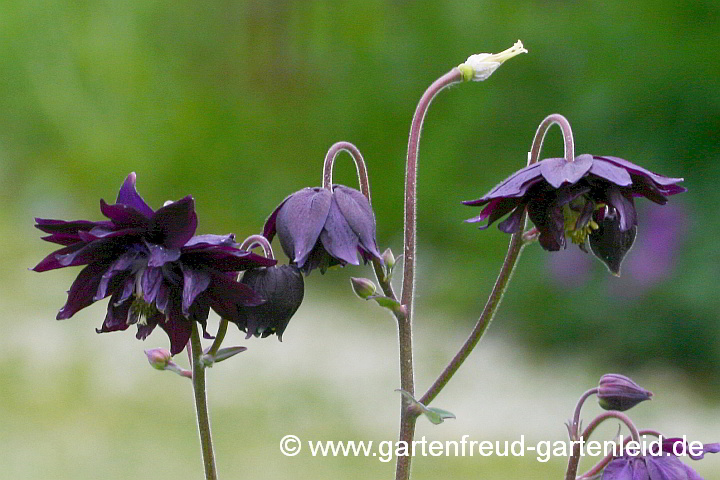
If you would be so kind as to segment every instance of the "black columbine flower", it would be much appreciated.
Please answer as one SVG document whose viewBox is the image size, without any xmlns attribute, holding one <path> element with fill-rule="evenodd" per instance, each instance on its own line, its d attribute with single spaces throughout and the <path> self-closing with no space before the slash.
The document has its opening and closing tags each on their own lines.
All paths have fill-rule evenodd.
<svg viewBox="0 0 720 480">
<path fill-rule="evenodd" d="M 583 154 L 568 162 L 563 158 L 549 158 L 530 165 L 516 172 L 480 199 L 462 203 L 472 206 L 485 206 L 480 215 L 466 221 L 472 223 L 488 220 L 487 224 L 479 228 L 484 229 L 507 214 L 507 218 L 498 224 L 499 230 L 513 234 L 523 229 L 520 220 L 525 208 L 539 233 L 539 242 L 545 250 L 556 251 L 566 247 L 566 234 L 585 251 L 588 239 L 593 253 L 605 263 L 613 274 L 619 274 L 621 260 L 633 244 L 637 223 L 633 197 L 645 197 L 658 204 L 666 204 L 668 196 L 687 191 L 676 184 L 683 178 L 671 178 L 656 174 L 621 158 Z"/>
<path fill-rule="evenodd" d="M 247 337 L 258 336 L 266 337 L 273 334 L 277 335 L 278 339 L 282 340 L 282 336 L 291 318 L 301 305 L 304 295 L 304 282 L 303 277 L 298 268 L 293 265 L 283 265 L 264 268 L 250 269 L 244 272 L 241 282 L 266 299 L 266 303 L 256 306 L 240 306 L 236 323 L 241 330 L 247 332 Z"/>
<path fill-rule="evenodd" d="M 105 320 L 98 333 L 125 330 L 132 324 L 137 324 L 137 339 L 145 339 L 158 324 L 169 335 L 172 355 L 182 351 L 189 339 L 193 320 L 205 327 L 210 307 L 222 317 L 235 321 L 239 306 L 262 304 L 264 299 L 247 286 L 234 280 L 237 272 L 250 268 L 274 265 L 276 261 L 239 249 L 232 235 L 194 235 L 197 223 L 193 197 L 189 196 L 153 211 L 135 190 L 136 176 L 132 172 L 125 181 L 113 206 L 101 201 L 101 212 L 110 220 L 94 222 L 36 219 L 38 229 L 49 234 L 44 240 L 65 246 L 46 257 L 33 270 L 40 272 L 71 266 L 84 266 L 68 292 L 68 300 L 57 316 L 57 320 L 69 318 L 78 311 L 103 298 L 111 296 Z"/>
<path fill-rule="evenodd" d="M 354 189 L 340 185 L 334 185 L 332 191 L 319 187 L 303 189 L 285 198 L 267 219 L 264 228 L 264 235 L 270 242 L 277 233 L 283 250 L 292 262 L 301 270 L 307 274 L 317 267 L 323 273 L 330 267 L 335 265 L 358 264 L 358 252 L 366 263 L 373 258 L 381 261 L 375 238 L 376 228 L 374 214 L 368 201 L 362 193 Z"/>
</svg>

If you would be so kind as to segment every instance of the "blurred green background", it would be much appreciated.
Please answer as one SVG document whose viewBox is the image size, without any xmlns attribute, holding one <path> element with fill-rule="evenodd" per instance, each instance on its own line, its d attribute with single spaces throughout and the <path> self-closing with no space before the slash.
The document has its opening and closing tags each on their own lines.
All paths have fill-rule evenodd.
<svg viewBox="0 0 720 480">
<path fill-rule="evenodd" d="M 0 446 L 6 453 L 0 467 L 11 478 L 107 478 L 198 478 L 201 474 L 188 385 L 148 369 L 141 349 L 168 343 L 160 332 L 139 344 L 130 333 L 96 336 L 106 305 L 95 305 L 62 324 L 52 320 L 76 271 L 36 274 L 25 271 L 51 250 L 32 226 L 32 217 L 100 219 L 98 199 L 112 200 L 128 172 L 138 172 L 138 189 L 152 207 L 193 193 L 200 218 L 199 233 L 236 233 L 239 239 L 260 231 L 265 218 L 288 193 L 320 183 L 324 153 L 336 140 L 355 142 L 368 161 L 380 246 L 402 252 L 403 179 L 407 137 L 415 104 L 429 83 L 474 53 L 502 51 L 520 38 L 530 53 L 508 62 L 485 83 L 463 84 L 442 93 L 430 108 L 421 142 L 419 174 L 418 389 L 428 385 L 473 325 L 502 261 L 509 237 L 494 228 L 481 232 L 461 221 L 480 212 L 459 202 L 479 197 L 523 164 L 537 124 L 549 113 L 563 113 L 572 123 L 578 153 L 619 156 L 671 177 L 684 177 L 689 192 L 660 207 L 641 198 L 639 234 L 619 280 L 574 247 L 552 256 L 535 245 L 526 250 L 488 338 L 439 401 L 461 418 L 445 430 L 427 428 L 427 434 L 457 440 L 461 432 L 488 439 L 513 438 L 531 423 L 537 439 L 560 440 L 575 398 L 607 370 L 635 374 L 659 401 L 644 407 L 650 427 L 691 436 L 713 431 L 720 441 L 719 215 L 720 143 L 720 4 L 714 1 L 522 1 L 512 2 L 306 1 L 131 2 L 3 2 L 0 9 L 0 222 L 5 244 L 0 292 Z M 248 341 L 249 353 L 210 372 L 220 467 L 224 478 L 391 478 L 392 466 L 369 459 L 320 461 L 303 455 L 290 460 L 277 453 L 277 441 L 288 432 L 318 439 L 394 439 L 397 378 L 393 326 L 383 313 L 352 296 L 347 278 L 372 274 L 367 267 L 313 274 L 306 280 L 307 300 L 288 329 L 282 346 L 270 339 Z M 416 476 L 561 478 L 564 461 L 419 459 Z M 354 167 L 342 156 L 335 170 L 336 183 L 355 184 Z M 540 399 L 554 403 L 543 420 L 518 417 Z M 543 156 L 558 156 L 563 152 L 559 133 L 550 132 Z M 707 459 L 696 466 L 709 479 L 719 464 Z M 512 410 L 496 391 L 519 397 Z M 471 392 L 487 396 L 478 414 Z"/>
</svg>

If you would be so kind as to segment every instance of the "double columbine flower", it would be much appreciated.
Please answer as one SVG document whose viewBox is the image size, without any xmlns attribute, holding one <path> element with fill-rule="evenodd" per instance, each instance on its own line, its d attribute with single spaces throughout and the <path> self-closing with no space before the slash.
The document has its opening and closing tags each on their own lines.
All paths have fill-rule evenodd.
<svg viewBox="0 0 720 480">
<path fill-rule="evenodd" d="M 40 272 L 71 266 L 85 266 L 70 288 L 66 305 L 58 312 L 57 319 L 66 319 L 98 300 L 111 296 L 105 320 L 98 333 L 125 330 L 132 324 L 137 324 L 137 339 L 145 339 L 158 325 L 169 335 L 172 355 L 182 351 L 190 338 L 193 322 L 200 323 L 204 330 L 210 307 L 223 318 L 239 323 L 239 308 L 263 304 L 264 299 L 249 287 L 234 280 L 237 272 L 252 268 L 275 265 L 276 261 L 239 249 L 232 235 L 194 235 L 197 225 L 193 198 L 189 196 L 153 211 L 135 190 L 136 176 L 132 172 L 121 187 L 115 204 L 110 205 L 101 200 L 101 212 L 110 220 L 97 222 L 36 219 L 38 229 L 49 234 L 44 240 L 65 246 L 45 257 L 33 270 Z"/>
<path fill-rule="evenodd" d="M 583 154 L 569 162 L 562 158 L 545 159 L 519 170 L 479 199 L 463 203 L 472 206 L 485 206 L 479 215 L 466 221 L 471 223 L 489 220 L 479 228 L 484 229 L 504 216 L 511 214 L 497 226 L 502 232 L 513 233 L 522 230 L 521 218 L 525 208 L 539 233 L 539 242 L 545 250 L 556 251 L 566 247 L 566 235 L 585 252 L 588 240 L 593 253 L 605 263 L 613 274 L 619 274 L 620 263 L 634 241 L 637 223 L 633 197 L 644 197 L 661 205 L 666 204 L 668 196 L 687 191 L 676 184 L 683 178 L 671 178 L 656 174 L 621 158 Z"/>
<path fill-rule="evenodd" d="M 318 187 L 303 189 L 287 197 L 272 213 L 267 220 L 264 227 L 264 236 L 271 242 L 277 232 L 282 249 L 291 261 L 306 274 L 318 267 L 323 274 L 329 267 L 348 264 L 359 265 L 358 253 L 366 262 L 374 258 L 381 261 L 375 237 L 376 229 L 374 214 L 368 200 L 360 191 L 341 185 L 334 185 L 332 190 Z"/>
</svg>

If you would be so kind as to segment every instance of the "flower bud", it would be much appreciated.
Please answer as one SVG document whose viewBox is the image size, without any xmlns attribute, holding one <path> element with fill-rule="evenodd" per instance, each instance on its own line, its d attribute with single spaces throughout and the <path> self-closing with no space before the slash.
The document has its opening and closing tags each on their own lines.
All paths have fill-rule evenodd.
<svg viewBox="0 0 720 480">
<path fill-rule="evenodd" d="M 629 378 L 618 374 L 606 374 L 600 379 L 597 396 L 600 405 L 603 409 L 607 410 L 626 411 L 643 401 L 648 400 L 652 397 L 652 392 L 642 388 Z"/>
<path fill-rule="evenodd" d="M 361 298 L 366 300 L 370 297 L 376 293 L 376 286 L 371 280 L 364 278 L 359 278 L 351 277 L 350 281 L 354 292 Z"/>
<path fill-rule="evenodd" d="M 382 257 L 383 263 L 385 267 L 391 270 L 394 267 L 396 260 L 390 248 L 388 248 L 383 252 Z"/>
<path fill-rule="evenodd" d="M 467 59 L 465 63 L 461 64 L 458 68 L 463 72 L 464 80 L 483 81 L 487 79 L 502 63 L 511 58 L 522 53 L 528 53 L 519 39 L 512 47 L 497 54 L 491 54 L 485 53 L 472 55 Z"/>
<path fill-rule="evenodd" d="M 161 348 L 155 348 L 153 349 L 145 350 L 145 353 L 151 366 L 156 369 L 161 370 L 165 370 L 171 362 L 172 355 L 168 350 Z"/>
</svg>

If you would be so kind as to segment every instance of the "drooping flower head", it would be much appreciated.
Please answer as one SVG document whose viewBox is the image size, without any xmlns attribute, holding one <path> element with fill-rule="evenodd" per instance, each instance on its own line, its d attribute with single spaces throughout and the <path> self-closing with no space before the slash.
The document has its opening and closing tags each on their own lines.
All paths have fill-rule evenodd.
<svg viewBox="0 0 720 480">
<path fill-rule="evenodd" d="M 530 165 L 516 172 L 478 200 L 462 202 L 469 206 L 485 206 L 479 215 L 466 221 L 472 223 L 488 220 L 480 229 L 484 229 L 506 215 L 511 214 L 497 226 L 504 233 L 517 233 L 523 226 L 520 221 L 525 210 L 539 232 L 539 242 L 545 250 L 556 251 L 566 247 L 566 234 L 585 251 L 588 240 L 593 253 L 605 263 L 613 274 L 619 274 L 621 260 L 633 244 L 638 223 L 634 203 L 634 197 L 644 197 L 661 205 L 666 204 L 668 196 L 687 191 L 676 184 L 683 178 L 671 178 L 656 174 L 621 158 L 583 154 L 569 162 L 563 158 L 549 158 Z"/>
<path fill-rule="evenodd" d="M 348 264 L 359 265 L 358 253 L 366 262 L 374 258 L 381 261 L 375 237 L 376 229 L 374 214 L 368 200 L 360 191 L 341 185 L 333 185 L 332 191 L 325 188 L 306 188 L 294 193 L 283 200 L 268 218 L 264 227 L 264 235 L 270 242 L 277 233 L 283 251 L 298 268 L 307 274 L 314 269 L 319 267 L 323 274 L 329 267 Z"/>
<path fill-rule="evenodd" d="M 270 267 L 245 270 L 241 282 L 266 299 L 266 303 L 256 306 L 240 306 L 236 322 L 239 328 L 247 333 L 247 338 L 254 336 L 266 337 L 275 334 L 280 341 L 290 320 L 300 306 L 304 297 L 304 279 L 298 268 L 293 265 L 278 265 Z"/>
<path fill-rule="evenodd" d="M 49 255 L 32 269 L 38 272 L 73 266 L 84 266 L 69 290 L 67 302 L 57 315 L 57 319 L 66 319 L 98 300 L 111 296 L 105 320 L 98 333 L 125 330 L 132 324 L 137 325 L 137 338 L 144 339 L 159 325 L 169 336 L 173 355 L 181 351 L 188 342 L 194 320 L 205 328 L 210 308 L 226 319 L 235 320 L 239 306 L 260 304 L 265 300 L 246 285 L 233 281 L 237 272 L 250 268 L 274 265 L 276 261 L 239 249 L 232 235 L 195 235 L 197 223 L 193 197 L 189 196 L 153 211 L 135 190 L 136 176 L 132 172 L 126 179 L 118 194 L 116 203 L 111 205 L 101 200 L 101 211 L 109 220 L 95 222 L 36 219 L 36 227 L 49 235 L 42 239 L 64 246 Z"/>
</svg>

